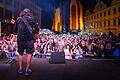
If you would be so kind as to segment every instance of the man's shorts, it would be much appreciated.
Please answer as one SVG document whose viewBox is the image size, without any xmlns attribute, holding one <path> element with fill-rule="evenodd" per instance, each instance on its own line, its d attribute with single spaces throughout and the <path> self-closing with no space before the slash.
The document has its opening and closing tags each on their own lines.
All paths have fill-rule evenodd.
<svg viewBox="0 0 120 80">
<path fill-rule="evenodd" d="M 32 54 L 34 51 L 34 41 L 32 40 L 30 41 L 28 41 L 18 42 L 18 53 L 22 55 L 24 52 L 24 50 L 26 50 L 26 54 Z"/>
</svg>

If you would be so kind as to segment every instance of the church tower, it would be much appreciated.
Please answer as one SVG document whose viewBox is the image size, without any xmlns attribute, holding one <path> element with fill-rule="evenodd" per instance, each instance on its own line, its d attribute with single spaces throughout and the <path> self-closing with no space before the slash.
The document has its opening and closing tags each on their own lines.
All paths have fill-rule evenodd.
<svg viewBox="0 0 120 80">
<path fill-rule="evenodd" d="M 53 24 L 53 28 L 52 26 L 53 31 L 58 32 L 62 32 L 62 22 L 61 15 L 60 8 L 58 8 L 55 10 L 55 14 Z"/>
<path fill-rule="evenodd" d="M 81 2 L 77 0 L 71 0 L 70 7 L 70 28 L 71 32 L 73 30 L 82 30 L 83 26 L 83 8 Z"/>
</svg>

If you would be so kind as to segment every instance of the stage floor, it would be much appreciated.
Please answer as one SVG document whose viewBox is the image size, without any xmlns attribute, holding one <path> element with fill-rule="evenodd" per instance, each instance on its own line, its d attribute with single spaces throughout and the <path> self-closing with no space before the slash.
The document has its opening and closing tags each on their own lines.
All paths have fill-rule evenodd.
<svg viewBox="0 0 120 80">
<path fill-rule="evenodd" d="M 17 65 L 18 63 L 16 62 L 12 64 L 0 64 L 0 80 L 120 80 L 120 60 L 106 59 L 92 59 L 70 60 L 66 60 L 66 63 L 64 64 L 50 64 L 48 59 L 33 58 L 31 64 L 32 73 L 31 76 L 19 75 L 17 74 L 17 70 L 18 66 Z M 24 68 L 25 66 L 25 59 L 24 57 L 23 66 Z M 25 68 L 24 69 L 25 71 Z"/>
</svg>

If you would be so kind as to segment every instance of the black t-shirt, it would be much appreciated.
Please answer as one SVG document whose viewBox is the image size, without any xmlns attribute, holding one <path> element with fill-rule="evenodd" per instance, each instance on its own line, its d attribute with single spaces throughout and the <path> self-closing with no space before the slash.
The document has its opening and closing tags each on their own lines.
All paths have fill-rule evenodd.
<svg viewBox="0 0 120 80">
<path fill-rule="evenodd" d="M 81 44 L 81 48 L 83 51 L 87 51 L 87 46 L 82 46 Z"/>
<path fill-rule="evenodd" d="M 91 49 L 87 49 L 87 53 L 90 54 L 94 54 L 95 50 L 94 52 L 94 49 L 89 50 Z"/>
<path fill-rule="evenodd" d="M 29 41 L 34 40 L 34 37 L 30 32 L 25 24 L 22 19 L 18 17 L 16 21 L 16 24 L 14 30 L 13 31 L 15 35 L 16 33 L 17 37 L 17 41 L 20 42 L 25 41 Z M 29 16 L 23 16 L 23 18 L 25 18 L 28 22 L 31 27 L 32 29 L 33 27 L 36 23 L 34 19 L 35 18 L 33 18 Z"/>
</svg>

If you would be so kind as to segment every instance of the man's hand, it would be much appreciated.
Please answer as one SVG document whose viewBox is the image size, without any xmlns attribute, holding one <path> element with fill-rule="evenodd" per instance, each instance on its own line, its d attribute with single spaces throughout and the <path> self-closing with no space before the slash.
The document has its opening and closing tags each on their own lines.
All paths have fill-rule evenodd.
<svg viewBox="0 0 120 80">
<path fill-rule="evenodd" d="M 17 35 L 13 35 L 12 39 L 11 40 L 12 44 L 14 42 L 17 42 Z"/>
</svg>

